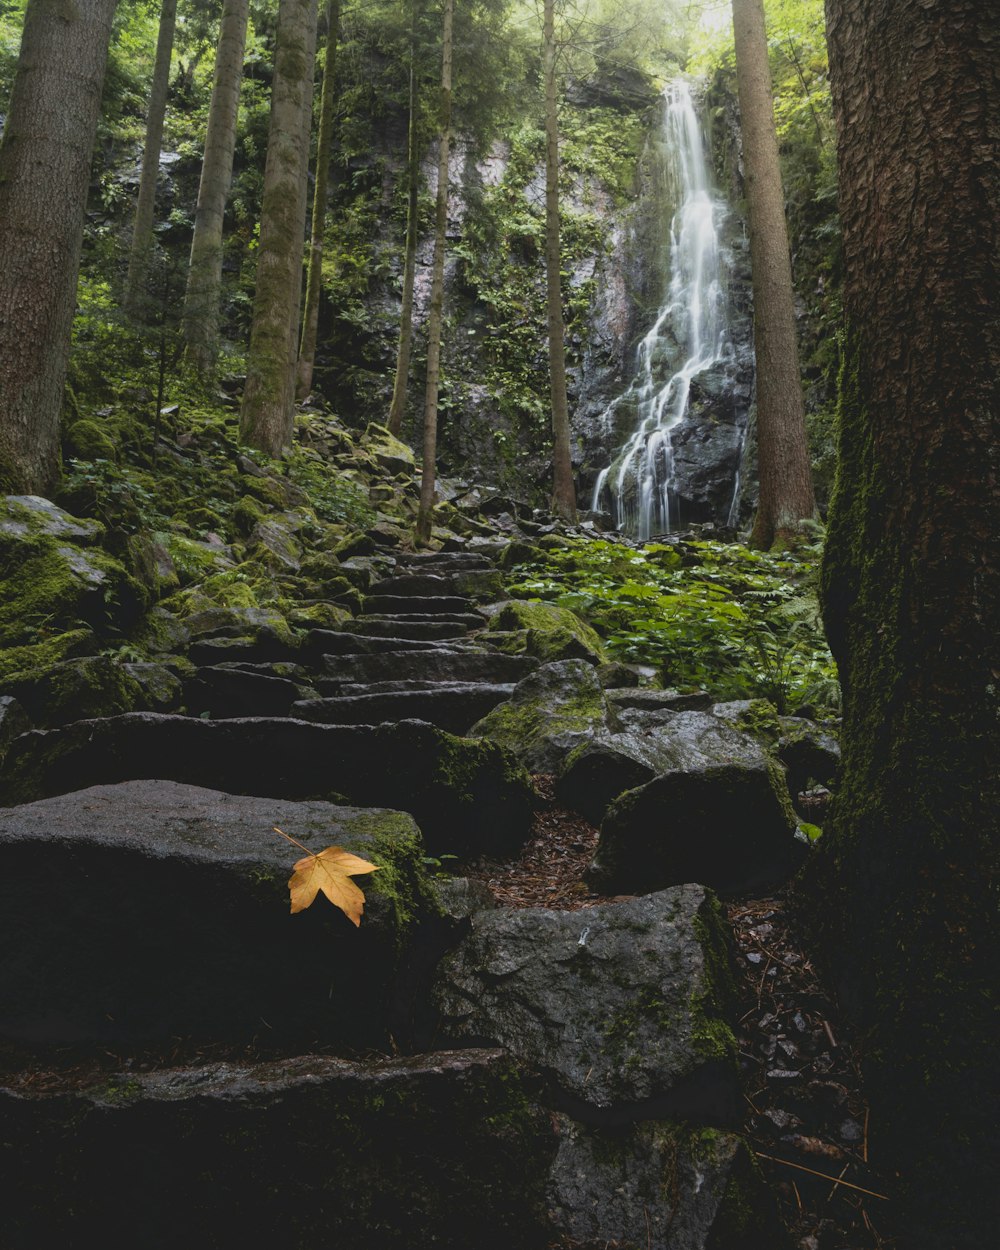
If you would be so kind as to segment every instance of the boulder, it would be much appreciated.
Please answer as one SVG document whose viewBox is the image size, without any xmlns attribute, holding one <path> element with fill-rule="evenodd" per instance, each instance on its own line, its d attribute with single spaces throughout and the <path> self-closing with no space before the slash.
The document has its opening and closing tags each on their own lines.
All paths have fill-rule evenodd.
<svg viewBox="0 0 1000 1250">
<path fill-rule="evenodd" d="M 421 835 L 411 817 L 401 812 L 243 797 L 167 781 L 135 781 L 99 787 L 0 811 L 0 939 L 4 953 L 0 982 L 4 1011 L 0 1029 L 8 1041 L 33 1045 L 165 1043 L 170 1037 L 246 1044 L 266 1030 L 268 1044 L 306 1046 L 317 1042 L 379 1046 L 398 1025 L 392 1016 L 399 960 L 418 920 L 437 914 L 437 903 L 423 869 Z M 301 853 L 272 831 L 276 824 L 315 852 L 337 844 L 381 867 L 362 880 L 367 909 L 358 928 L 323 898 L 295 917 L 289 913 L 287 881 Z"/>
<path fill-rule="evenodd" d="M 561 1114 L 556 1121 L 560 1144 L 549 1178 L 549 1201 L 554 1226 L 575 1244 L 632 1247 L 667 1247 L 671 1250 L 775 1250 L 787 1243 L 778 1220 L 776 1206 L 743 1141 L 733 1134 L 666 1121 L 649 1121 L 611 1128 L 582 1125 Z"/>
<path fill-rule="evenodd" d="M 518 683 L 510 700 L 498 706 L 469 730 L 472 736 L 488 738 L 509 750 L 532 772 L 555 773 L 575 747 L 607 729 L 610 715 L 609 705 L 594 668 L 583 660 L 575 659 L 545 664 Z M 510 660 L 519 657 L 495 657 Z"/>
<path fill-rule="evenodd" d="M 5 1159 L 5 1199 L 0 1210 L 0 1242 L 11 1250 L 50 1246 L 110 1245 L 170 1250 L 180 1245 L 229 1249 L 257 1245 L 312 1247 L 329 1244 L 364 1250 L 435 1248 L 442 1250 L 539 1250 L 546 1245 L 544 1184 L 556 1143 L 550 1116 L 531 1101 L 531 1087 L 507 1055 L 484 1051 L 440 1053 L 362 1063 L 316 1055 L 252 1065 L 228 1063 L 188 1069 L 113 1072 L 89 1088 L 49 1080 L 45 1093 L 0 1089 L 0 1149 Z"/>
<path fill-rule="evenodd" d="M 501 631 L 526 630 L 525 651 L 547 662 L 581 658 L 597 665 L 605 659 L 604 646 L 595 631 L 572 612 L 555 604 L 534 600 L 511 600 L 501 605 L 492 622 L 492 628 Z"/>
<path fill-rule="evenodd" d="M 24 706 L 34 723 L 40 727 L 65 724 L 73 721 L 146 709 L 149 705 L 143 688 L 122 663 L 108 656 L 92 656 L 65 660 L 31 674 L 23 674 L 7 682 L 4 688 Z"/>
<path fill-rule="evenodd" d="M 26 712 L 19 702 L 11 696 L 0 696 L 0 762 L 14 739 L 32 728 L 31 722 Z"/>
<path fill-rule="evenodd" d="M 586 877 L 592 887 L 603 892 L 646 892 L 685 882 L 698 882 L 731 895 L 780 879 L 797 864 L 801 845 L 794 840 L 795 820 L 780 766 L 765 758 L 758 765 L 743 759 L 724 764 L 710 758 L 703 762 L 683 764 L 670 768 L 642 786 L 625 792 L 612 804 L 602 824 L 596 855 Z"/>
<path fill-rule="evenodd" d="M 607 1124 L 668 1115 L 715 1123 L 738 1123 L 740 1113 L 734 1039 L 726 1021 L 732 996 L 726 939 L 718 906 L 701 886 L 684 886 L 635 899 L 572 912 L 537 909 L 481 911 L 473 915 L 470 934 L 440 963 L 433 995 L 442 1018 L 442 1034 L 456 1041 L 501 1045 L 545 1073 L 553 1101 L 584 1121 Z"/>
<path fill-rule="evenodd" d="M 351 803 L 390 806 L 411 812 L 421 826 L 430 854 L 453 854 L 467 858 L 515 853 L 527 839 L 536 801 L 529 777 L 510 754 L 492 743 L 456 737 L 421 721 L 410 720 L 392 724 L 352 726 L 314 724 L 287 718 L 238 718 L 214 720 L 152 713 L 134 713 L 21 735 L 10 747 L 0 779 L 0 800 L 7 804 L 29 801 L 93 785 L 145 778 L 153 771 L 171 780 L 270 798 L 339 798 Z"/>
</svg>

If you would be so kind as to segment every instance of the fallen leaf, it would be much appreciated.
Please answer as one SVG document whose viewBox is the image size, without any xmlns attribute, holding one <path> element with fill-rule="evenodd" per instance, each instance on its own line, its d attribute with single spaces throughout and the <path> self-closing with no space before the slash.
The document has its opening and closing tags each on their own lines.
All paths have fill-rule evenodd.
<svg viewBox="0 0 1000 1250">
<path fill-rule="evenodd" d="M 317 854 L 310 853 L 295 864 L 293 875 L 289 881 L 292 914 L 308 908 L 321 891 L 355 926 L 359 926 L 364 907 L 365 897 L 360 888 L 351 880 L 351 876 L 377 871 L 378 867 L 334 845 Z"/>
</svg>

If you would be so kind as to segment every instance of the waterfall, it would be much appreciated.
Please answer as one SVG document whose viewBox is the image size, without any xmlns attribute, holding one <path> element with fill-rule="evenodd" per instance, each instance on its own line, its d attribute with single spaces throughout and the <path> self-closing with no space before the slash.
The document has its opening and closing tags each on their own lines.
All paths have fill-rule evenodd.
<svg viewBox="0 0 1000 1250">
<path fill-rule="evenodd" d="M 636 410 L 635 430 L 600 473 L 593 492 L 592 509 L 609 506 L 618 528 L 642 540 L 675 528 L 679 522 L 673 433 L 688 415 L 693 381 L 733 359 L 726 307 L 726 257 L 720 242 L 720 227 L 728 212 L 724 201 L 712 193 L 701 128 L 687 83 L 679 79 L 666 86 L 662 137 L 667 166 L 668 191 L 676 208 L 670 230 L 668 290 L 654 323 L 638 347 L 636 375 L 627 391 L 608 406 L 602 420 L 610 434 L 618 410 Z M 728 512 L 734 513 L 735 496 Z"/>
</svg>

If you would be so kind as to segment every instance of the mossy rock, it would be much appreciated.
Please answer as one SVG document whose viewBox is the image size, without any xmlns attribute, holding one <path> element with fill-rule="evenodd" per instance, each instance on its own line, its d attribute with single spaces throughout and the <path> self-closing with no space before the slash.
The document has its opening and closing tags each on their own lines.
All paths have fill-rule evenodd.
<svg viewBox="0 0 1000 1250">
<path fill-rule="evenodd" d="M 414 473 L 416 466 L 416 459 L 411 448 L 392 435 L 386 427 L 371 422 L 367 427 L 363 436 L 361 445 L 381 468 L 391 474 Z"/>
<path fill-rule="evenodd" d="M 246 494 L 234 506 L 231 512 L 232 525 L 236 533 L 244 537 L 248 537 L 258 522 L 267 515 L 267 509 L 260 501 L 252 495 Z"/>
<path fill-rule="evenodd" d="M 85 461 L 105 460 L 114 462 L 118 459 L 119 445 L 106 425 L 92 418 L 84 418 L 75 422 L 64 432 L 63 439 L 64 456 Z"/>
<path fill-rule="evenodd" d="M 142 687 L 120 662 L 106 656 L 92 656 L 65 660 L 40 671 L 22 675 L 6 683 L 5 690 L 20 702 L 37 726 L 42 727 L 148 709 L 150 705 Z"/>
<path fill-rule="evenodd" d="M 525 651 L 547 662 L 574 659 L 583 659 L 595 664 L 602 663 L 606 658 L 605 647 L 594 630 L 568 609 L 539 600 L 512 600 L 505 604 L 494 620 L 494 627 L 500 631 L 528 630 Z"/>
<path fill-rule="evenodd" d="M 176 533 L 170 533 L 166 538 L 165 547 L 182 586 L 193 585 L 216 573 L 233 567 L 232 553 L 228 547 L 192 539 Z"/>
<path fill-rule="evenodd" d="M 100 645 L 96 634 L 90 628 L 77 628 L 36 643 L 11 647 L 0 648 L 0 682 L 16 676 L 38 672 L 71 657 L 93 655 L 98 652 Z"/>
</svg>

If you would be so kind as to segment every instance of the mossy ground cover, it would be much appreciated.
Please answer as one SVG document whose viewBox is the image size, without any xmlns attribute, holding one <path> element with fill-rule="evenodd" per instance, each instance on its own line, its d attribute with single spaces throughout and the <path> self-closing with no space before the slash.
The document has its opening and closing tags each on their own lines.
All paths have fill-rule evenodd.
<svg viewBox="0 0 1000 1250">
<path fill-rule="evenodd" d="M 573 611 L 596 629 L 612 659 L 656 667 L 665 685 L 707 692 L 720 700 L 767 697 L 781 712 L 805 706 L 833 715 L 840 703 L 836 671 L 824 638 L 816 594 L 817 547 L 805 547 L 794 553 L 761 553 L 737 544 L 692 539 L 637 547 L 605 539 L 584 539 L 541 553 L 511 570 L 511 595 L 543 600 Z"/>
</svg>

